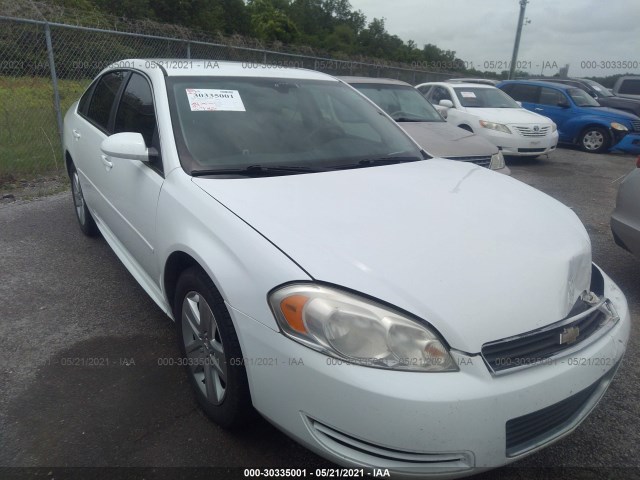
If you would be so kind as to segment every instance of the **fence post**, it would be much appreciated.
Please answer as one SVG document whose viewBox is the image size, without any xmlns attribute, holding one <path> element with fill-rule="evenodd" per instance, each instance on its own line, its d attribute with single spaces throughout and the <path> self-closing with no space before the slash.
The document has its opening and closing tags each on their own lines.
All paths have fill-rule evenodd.
<svg viewBox="0 0 640 480">
<path fill-rule="evenodd" d="M 54 106 L 55 110 L 57 123 L 60 139 L 61 148 L 63 148 L 63 121 L 61 111 L 59 90 L 56 70 L 55 67 L 54 54 L 52 44 L 50 28 L 48 21 L 45 25 L 45 35 L 47 50 L 48 60 L 52 81 Z"/>
<path fill-rule="evenodd" d="M 187 59 L 191 59 L 191 43 L 189 42 L 187 42 L 187 51 L 186 56 L 187 54 Z"/>
</svg>

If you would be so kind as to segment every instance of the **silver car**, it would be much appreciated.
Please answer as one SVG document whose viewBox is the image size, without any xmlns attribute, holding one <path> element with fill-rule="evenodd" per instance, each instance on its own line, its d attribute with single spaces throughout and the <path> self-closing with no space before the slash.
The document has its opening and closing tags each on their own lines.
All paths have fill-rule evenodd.
<svg viewBox="0 0 640 480">
<path fill-rule="evenodd" d="M 502 154 L 494 144 L 472 133 L 447 123 L 431 104 L 413 87 L 407 83 L 398 80 L 362 77 L 338 77 L 367 97 L 390 116 L 429 154 L 438 157 L 454 160 L 471 162 L 510 175 L 510 170 L 505 164 Z"/>
<path fill-rule="evenodd" d="M 640 155 L 637 161 L 637 168 L 626 176 L 619 188 L 615 209 L 611 217 L 611 228 L 615 242 L 621 247 L 640 258 Z"/>
</svg>

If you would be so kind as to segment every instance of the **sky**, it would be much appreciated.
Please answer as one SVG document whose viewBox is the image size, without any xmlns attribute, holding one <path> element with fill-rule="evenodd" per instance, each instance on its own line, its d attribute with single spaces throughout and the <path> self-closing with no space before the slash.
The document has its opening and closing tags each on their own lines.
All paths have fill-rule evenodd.
<svg viewBox="0 0 640 480">
<path fill-rule="evenodd" d="M 640 0 L 528 0 L 525 17 L 530 22 L 523 27 L 517 65 L 520 69 L 536 75 L 553 75 L 561 67 L 569 63 L 569 76 L 606 76 L 624 73 L 640 74 Z M 442 49 L 455 51 L 457 57 L 473 65 L 478 70 L 508 71 L 512 55 L 520 7 L 518 0 L 350 0 L 352 7 L 363 12 L 369 19 L 385 17 L 387 31 L 407 41 L 414 40 L 420 48 L 428 42 Z"/>
</svg>

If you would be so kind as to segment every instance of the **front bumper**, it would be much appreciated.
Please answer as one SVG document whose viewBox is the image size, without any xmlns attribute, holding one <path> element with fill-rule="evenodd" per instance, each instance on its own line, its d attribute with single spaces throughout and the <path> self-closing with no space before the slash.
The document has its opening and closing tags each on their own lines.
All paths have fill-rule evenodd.
<svg viewBox="0 0 640 480">
<path fill-rule="evenodd" d="M 548 154 L 556 149 L 558 142 L 558 135 L 557 131 L 542 137 L 525 137 L 517 133 L 509 134 L 487 129 L 480 129 L 476 132 L 489 140 L 499 148 L 505 156 L 535 156 Z M 508 125 L 511 130 L 515 132 L 515 130 L 512 126 Z"/>
<path fill-rule="evenodd" d="M 610 151 L 619 151 L 636 155 L 640 155 L 640 134 L 636 133 L 630 133 L 625 135 L 616 143 L 610 148 Z"/>
<path fill-rule="evenodd" d="M 243 351 L 252 361 L 247 362 L 247 372 L 254 405 L 261 414 L 296 440 L 322 456 L 344 466 L 371 468 L 387 468 L 394 473 L 412 476 L 458 477 L 503 465 L 535 451 L 571 432 L 588 414 L 604 394 L 624 353 L 629 335 L 630 321 L 626 299 L 605 275 L 605 295 L 613 302 L 620 319 L 611 330 L 569 357 L 560 357 L 551 362 L 500 376 L 492 376 L 480 356 L 453 351 L 460 368 L 460 372 L 444 373 L 395 372 L 347 364 L 308 349 L 231 308 Z M 571 418 L 561 426 L 536 437 L 524 450 L 508 448 L 508 421 L 526 422 L 528 416 L 567 401 L 575 403 Z M 577 402 L 575 395 L 586 391 Z"/>
</svg>

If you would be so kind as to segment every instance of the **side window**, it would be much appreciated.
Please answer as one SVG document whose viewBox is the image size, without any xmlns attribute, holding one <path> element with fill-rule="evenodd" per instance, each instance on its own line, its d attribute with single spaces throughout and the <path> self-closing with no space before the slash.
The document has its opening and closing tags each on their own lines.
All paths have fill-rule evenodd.
<svg viewBox="0 0 640 480">
<path fill-rule="evenodd" d="M 566 103 L 566 99 L 562 93 L 554 89 L 543 87 L 541 90 L 539 103 L 542 104 L 552 106 L 558 106 L 560 102 Z"/>
<path fill-rule="evenodd" d="M 86 116 L 89 103 L 92 94 L 94 89 L 95 84 L 93 82 L 82 96 L 79 101 L 78 108 L 78 112 Z"/>
<path fill-rule="evenodd" d="M 114 133 L 127 132 L 136 132 L 142 134 L 148 148 L 153 146 L 156 127 L 156 120 L 152 92 L 149 84 L 147 80 L 139 74 L 133 73 L 123 93 L 115 118 Z"/>
<path fill-rule="evenodd" d="M 441 100 L 452 100 L 451 96 L 447 90 L 443 87 L 439 86 L 435 86 L 432 90 L 430 96 L 430 102 L 433 104 L 438 105 Z"/>
<path fill-rule="evenodd" d="M 421 95 L 422 93 L 424 96 L 428 96 L 429 91 L 431 88 L 431 86 L 421 86 L 416 88 L 420 91 Z"/>
<path fill-rule="evenodd" d="M 537 103 L 538 99 L 538 93 L 539 87 L 534 86 L 530 85 L 520 84 L 511 84 L 509 90 L 506 91 L 513 99 L 517 101 L 533 103 Z"/>
<path fill-rule="evenodd" d="M 113 72 L 105 75 L 101 78 L 94 89 L 87 112 L 87 117 L 97 125 L 107 130 L 111 111 L 114 101 L 126 74 L 125 72 Z"/>
</svg>

